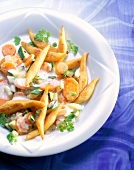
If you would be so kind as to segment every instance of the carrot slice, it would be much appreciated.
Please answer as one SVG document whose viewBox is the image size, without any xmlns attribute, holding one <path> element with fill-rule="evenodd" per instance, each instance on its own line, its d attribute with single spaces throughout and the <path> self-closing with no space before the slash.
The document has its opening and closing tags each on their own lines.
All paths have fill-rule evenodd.
<svg viewBox="0 0 134 170">
<path fill-rule="evenodd" d="M 16 69 L 15 64 L 12 62 L 5 61 L 1 66 L 1 70 L 3 73 L 7 75 L 8 74 L 8 70 L 11 69 Z"/>
<path fill-rule="evenodd" d="M 64 85 L 63 94 L 65 98 L 69 101 L 72 101 L 78 97 L 79 93 L 79 85 L 77 81 L 73 78 L 66 78 L 64 81 Z"/>
<path fill-rule="evenodd" d="M 43 70 L 47 72 L 50 72 L 51 71 L 51 67 L 49 63 L 48 62 L 44 62 L 41 67 L 41 70 Z"/>
<path fill-rule="evenodd" d="M 58 98 L 59 102 L 63 102 L 66 103 L 67 101 L 67 100 L 64 96 L 62 92 L 60 94 L 59 92 Z"/>
<path fill-rule="evenodd" d="M 68 70 L 68 68 L 67 64 L 66 64 L 63 62 L 59 62 L 56 66 L 55 70 L 57 74 L 62 74 Z"/>
<path fill-rule="evenodd" d="M 46 85 L 41 87 L 41 90 L 45 90 L 46 88 L 47 85 L 49 91 L 55 91 L 58 87 L 59 86 L 54 86 L 50 84 L 48 84 Z"/>
<path fill-rule="evenodd" d="M 30 54 L 32 55 L 29 55 L 28 59 L 27 57 L 24 63 L 26 67 L 27 67 L 31 64 L 34 59 L 34 54 Z"/>
<path fill-rule="evenodd" d="M 2 52 L 4 56 L 9 55 L 13 56 L 16 52 L 16 47 L 15 49 L 14 45 L 10 44 L 7 44 L 2 47 Z"/>
</svg>

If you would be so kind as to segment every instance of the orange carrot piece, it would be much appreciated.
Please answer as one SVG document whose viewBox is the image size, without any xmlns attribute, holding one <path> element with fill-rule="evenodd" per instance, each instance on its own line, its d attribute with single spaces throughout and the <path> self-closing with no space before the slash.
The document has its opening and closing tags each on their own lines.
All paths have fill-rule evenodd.
<svg viewBox="0 0 134 170">
<path fill-rule="evenodd" d="M 63 93 L 64 97 L 69 101 L 73 101 L 74 100 L 78 97 L 79 93 L 79 85 L 77 81 L 73 78 L 65 78 L 64 82 L 64 86 Z"/>
<path fill-rule="evenodd" d="M 8 70 L 11 69 L 16 69 L 15 64 L 12 62 L 5 61 L 1 66 L 1 70 L 3 73 L 7 75 L 8 74 Z"/>
<path fill-rule="evenodd" d="M 60 94 L 59 92 L 58 98 L 59 102 L 63 102 L 66 103 L 67 101 L 67 100 L 64 96 L 62 92 Z"/>
<path fill-rule="evenodd" d="M 44 62 L 41 67 L 41 70 L 43 70 L 47 72 L 50 72 L 51 71 L 51 67 L 49 63 L 48 62 Z"/>
<path fill-rule="evenodd" d="M 7 44 L 2 47 L 2 52 L 4 56 L 9 55 L 13 56 L 16 52 L 16 47 L 15 49 L 14 45 L 10 44 Z"/>
<path fill-rule="evenodd" d="M 28 59 L 27 57 L 24 63 L 26 67 L 27 67 L 31 64 L 34 59 L 34 54 L 30 54 L 32 55 L 29 55 Z"/>
<path fill-rule="evenodd" d="M 41 90 L 45 90 L 46 88 L 46 86 L 47 86 L 49 91 L 55 91 L 58 87 L 59 86 L 54 86 L 50 84 L 47 84 L 47 85 L 43 87 L 41 87 Z"/>
<path fill-rule="evenodd" d="M 57 74 L 62 74 L 68 70 L 68 68 L 67 64 L 66 64 L 63 62 L 59 62 L 56 66 L 55 70 Z"/>
</svg>

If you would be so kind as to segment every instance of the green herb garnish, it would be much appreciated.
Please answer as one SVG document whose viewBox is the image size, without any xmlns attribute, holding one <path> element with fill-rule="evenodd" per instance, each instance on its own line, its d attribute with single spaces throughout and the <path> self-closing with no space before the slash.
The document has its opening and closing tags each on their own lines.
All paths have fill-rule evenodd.
<svg viewBox="0 0 134 170">
<path fill-rule="evenodd" d="M 67 71 L 64 71 L 63 74 L 64 77 L 68 76 L 67 75 Z"/>
<path fill-rule="evenodd" d="M 52 45 L 53 47 L 57 47 L 57 43 L 55 41 Z"/>
<path fill-rule="evenodd" d="M 57 76 L 48 76 L 48 78 L 53 79 L 57 78 L 55 77 Z"/>
<path fill-rule="evenodd" d="M 35 119 L 37 119 L 39 116 L 41 112 L 41 110 L 37 110 L 36 113 Z"/>
<path fill-rule="evenodd" d="M 19 45 L 21 40 L 22 39 L 18 36 L 14 36 L 14 41 L 15 45 Z"/>
<path fill-rule="evenodd" d="M 14 76 L 9 70 L 8 72 L 9 76 L 13 76 L 14 78 Z"/>
<path fill-rule="evenodd" d="M 7 137 L 7 138 L 10 144 L 11 143 L 12 144 L 17 142 L 18 133 L 14 130 L 8 134 Z"/>
<path fill-rule="evenodd" d="M 74 113 L 75 112 L 71 112 L 59 126 L 59 130 L 62 132 L 64 132 L 66 129 L 69 133 L 70 132 L 74 130 L 74 126 L 72 120 L 76 117 Z"/>
<path fill-rule="evenodd" d="M 77 95 L 76 94 L 76 92 L 74 92 L 70 91 L 70 95 L 73 96 Z"/>
<path fill-rule="evenodd" d="M 33 115 L 31 113 L 30 116 L 30 120 L 34 122 L 35 122 L 35 119 Z"/>
<path fill-rule="evenodd" d="M 78 51 L 78 47 L 73 44 L 70 40 L 65 41 L 67 42 L 67 48 L 68 52 L 72 52 L 75 56 L 76 55 Z"/>
<path fill-rule="evenodd" d="M 6 126 L 5 125 L 7 122 L 7 118 L 5 114 L 0 114 L 0 123 L 2 126 Z"/>
<path fill-rule="evenodd" d="M 43 91 L 39 89 L 36 89 L 32 91 L 31 94 L 33 94 L 37 95 L 41 93 Z"/>
<path fill-rule="evenodd" d="M 35 44 L 33 42 L 29 42 L 30 45 L 34 47 L 35 47 Z"/>
<path fill-rule="evenodd" d="M 49 42 L 50 33 L 43 29 L 39 31 L 38 32 L 35 36 L 34 39 L 37 41 L 41 42 L 42 41 Z"/>
<path fill-rule="evenodd" d="M 54 62 L 52 62 L 50 63 L 52 68 L 51 71 L 54 69 Z"/>
<path fill-rule="evenodd" d="M 35 83 L 39 80 L 44 80 L 44 79 L 38 76 L 33 79 L 33 83 Z"/>
</svg>

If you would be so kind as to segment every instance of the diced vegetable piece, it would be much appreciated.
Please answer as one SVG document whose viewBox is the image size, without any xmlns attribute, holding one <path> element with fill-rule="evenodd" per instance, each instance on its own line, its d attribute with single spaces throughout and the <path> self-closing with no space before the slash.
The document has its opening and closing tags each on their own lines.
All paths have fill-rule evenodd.
<svg viewBox="0 0 134 170">
<path fill-rule="evenodd" d="M 10 76 L 17 77 L 19 74 L 19 72 L 15 69 L 9 69 L 8 72 Z"/>
<path fill-rule="evenodd" d="M 11 84 L 10 89 L 14 94 L 16 91 L 16 87 L 12 84 Z"/>
<path fill-rule="evenodd" d="M 33 94 L 37 95 L 41 93 L 43 91 L 39 89 L 36 89 L 32 91 L 31 94 Z"/>
<path fill-rule="evenodd" d="M 26 55 L 25 53 L 26 53 L 23 47 L 21 45 L 19 49 L 18 48 L 18 53 L 22 60 L 23 59 L 27 56 Z"/>
<path fill-rule="evenodd" d="M 74 73 L 74 77 L 77 78 L 80 76 L 80 70 L 78 69 L 76 69 Z"/>
<path fill-rule="evenodd" d="M 6 122 L 5 127 L 10 131 L 14 130 L 10 127 L 9 123 L 7 123 Z"/>
<path fill-rule="evenodd" d="M 12 129 L 15 129 L 16 121 L 17 120 L 14 120 L 10 122 L 9 125 Z"/>
<path fill-rule="evenodd" d="M 72 70 L 67 70 L 66 76 L 67 74 L 68 77 L 72 77 L 74 75 L 74 71 Z"/>
<path fill-rule="evenodd" d="M 7 94 L 10 99 L 12 98 L 13 94 L 10 89 L 9 86 L 5 86 L 4 88 L 4 92 Z"/>
<path fill-rule="evenodd" d="M 10 84 L 13 84 L 15 79 L 15 77 L 11 76 L 7 76 L 7 78 Z"/>
<path fill-rule="evenodd" d="M 25 66 L 23 65 L 21 65 L 17 67 L 17 71 L 20 72 L 25 70 Z"/>
<path fill-rule="evenodd" d="M 53 100 L 58 100 L 58 93 L 54 93 Z"/>
<path fill-rule="evenodd" d="M 57 100 L 55 100 L 51 102 L 50 103 L 48 107 L 48 109 L 55 109 L 58 105 L 58 104 Z"/>
<path fill-rule="evenodd" d="M 68 103 L 67 106 L 73 109 L 80 110 L 82 109 L 82 105 L 74 103 Z"/>
<path fill-rule="evenodd" d="M 16 69 L 16 67 L 14 63 L 13 62 L 5 61 L 1 66 L 1 70 L 6 76 L 8 74 L 8 70 L 12 69 Z"/>
<path fill-rule="evenodd" d="M 50 100 L 52 101 L 54 96 L 54 93 L 53 92 L 49 92 L 48 95 Z"/>
</svg>

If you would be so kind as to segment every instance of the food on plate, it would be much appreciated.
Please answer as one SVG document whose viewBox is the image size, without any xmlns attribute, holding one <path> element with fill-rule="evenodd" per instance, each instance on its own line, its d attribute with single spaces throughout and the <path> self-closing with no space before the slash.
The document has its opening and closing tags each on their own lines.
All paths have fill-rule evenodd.
<svg viewBox="0 0 134 170">
<path fill-rule="evenodd" d="M 3 57 L 0 61 L 0 88 L 1 86 L 0 95 L 0 122 L 1 126 L 9 130 L 10 132 L 7 136 L 7 138 L 11 144 L 17 141 L 17 136 L 26 134 L 26 140 L 29 140 L 39 135 L 45 140 L 45 135 L 57 129 L 62 132 L 66 131 L 70 132 L 74 130 L 74 123 L 79 116 L 80 112 L 84 107 L 83 103 L 88 101 L 91 97 L 100 78 L 96 78 L 91 81 L 88 78 L 87 63 L 88 53 L 84 52 L 81 57 L 77 57 L 78 47 L 73 44 L 71 40 L 67 40 L 64 26 L 62 26 L 59 35 L 58 42 L 50 42 L 50 33 L 43 29 L 34 34 L 29 28 L 28 33 L 29 41 L 24 41 L 22 37 L 14 36 L 14 44 L 7 43 L 2 46 L 2 51 Z"/>
</svg>

